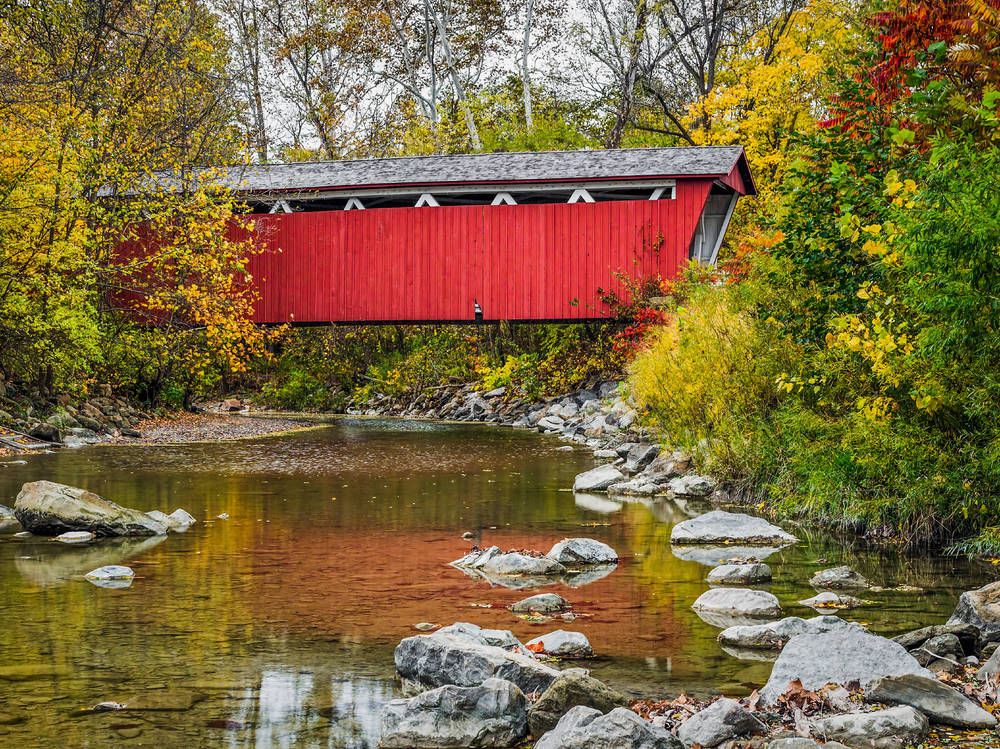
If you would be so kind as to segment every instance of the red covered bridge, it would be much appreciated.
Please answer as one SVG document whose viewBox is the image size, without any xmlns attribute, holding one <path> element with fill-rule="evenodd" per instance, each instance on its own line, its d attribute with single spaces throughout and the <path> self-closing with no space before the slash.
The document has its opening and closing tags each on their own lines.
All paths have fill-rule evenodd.
<svg viewBox="0 0 1000 749">
<path fill-rule="evenodd" d="M 271 251 L 256 256 L 249 267 L 262 294 L 254 315 L 258 323 L 470 322 L 475 320 L 568 321 L 607 317 L 597 289 L 623 291 L 617 273 L 633 278 L 672 277 L 692 258 L 713 264 L 738 197 L 757 192 L 741 147 L 688 147 L 594 151 L 505 153 L 266 165 L 230 169 L 226 180 L 259 215 L 256 224 Z"/>
</svg>

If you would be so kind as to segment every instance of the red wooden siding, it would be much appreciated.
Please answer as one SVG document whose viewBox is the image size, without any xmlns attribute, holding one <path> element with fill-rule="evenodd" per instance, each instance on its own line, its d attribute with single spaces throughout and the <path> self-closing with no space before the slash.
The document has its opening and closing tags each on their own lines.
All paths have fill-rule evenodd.
<svg viewBox="0 0 1000 749">
<path fill-rule="evenodd" d="M 399 208 L 274 214 L 254 217 L 258 233 L 269 250 L 253 258 L 249 269 L 262 293 L 253 320 L 262 323 L 473 321 L 477 299 L 487 320 L 567 320 L 597 318 L 607 315 L 596 289 L 624 291 L 614 272 L 637 278 L 674 276 L 687 261 L 690 243 L 713 180 L 709 179 L 678 180 L 675 200 L 530 205 Z"/>
</svg>

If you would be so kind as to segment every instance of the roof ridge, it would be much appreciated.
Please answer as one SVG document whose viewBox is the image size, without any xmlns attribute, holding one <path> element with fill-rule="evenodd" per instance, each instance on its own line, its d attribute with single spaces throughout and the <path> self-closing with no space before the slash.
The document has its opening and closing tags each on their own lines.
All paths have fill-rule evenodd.
<svg viewBox="0 0 1000 749">
<path fill-rule="evenodd" d="M 314 166 L 326 164 L 334 164 L 368 162 L 451 158 L 555 154 L 610 153 L 649 151 L 668 151 L 695 150 L 699 151 L 725 149 L 743 149 L 742 145 L 688 145 L 686 146 L 648 146 L 610 149 L 600 148 L 588 149 L 525 151 L 502 151 L 448 154 L 430 154 L 358 158 L 354 159 L 329 159 L 309 161 L 277 162 L 221 165 L 217 168 L 248 168 Z"/>
</svg>

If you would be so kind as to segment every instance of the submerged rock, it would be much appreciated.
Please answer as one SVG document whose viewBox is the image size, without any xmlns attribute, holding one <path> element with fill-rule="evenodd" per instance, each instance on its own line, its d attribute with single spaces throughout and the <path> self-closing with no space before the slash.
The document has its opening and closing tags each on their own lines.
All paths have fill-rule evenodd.
<svg viewBox="0 0 1000 749">
<path fill-rule="evenodd" d="M 842 741 L 850 746 L 869 747 L 876 749 L 900 749 L 912 743 L 917 743 L 928 733 L 929 727 L 927 717 L 911 707 L 903 706 L 867 713 L 852 713 L 833 716 L 815 721 L 811 727 L 813 734 L 821 738 Z"/>
<path fill-rule="evenodd" d="M 130 567 L 119 565 L 108 565 L 93 570 L 85 575 L 85 579 L 99 587 L 112 588 L 121 588 L 130 587 L 135 577 L 134 571 Z"/>
<path fill-rule="evenodd" d="M 509 747 L 519 744 L 527 734 L 527 715 L 528 703 L 523 691 L 510 682 L 500 679 L 488 678 L 480 685 L 468 687 L 446 685 L 423 693 L 413 698 L 392 700 L 384 708 L 382 718 L 382 738 L 378 746 L 388 748 L 439 749 L 457 747 Z"/>
<path fill-rule="evenodd" d="M 865 631 L 861 625 L 832 616 L 819 616 L 808 619 L 789 617 L 777 621 L 751 625 L 741 625 L 728 628 L 719 633 L 717 638 L 721 645 L 739 648 L 780 650 L 792 637 L 803 634 L 820 634 L 825 632 L 851 630 Z"/>
<path fill-rule="evenodd" d="M 931 673 L 925 669 L 899 644 L 885 638 L 854 629 L 815 634 L 804 634 L 792 637 L 782 650 L 767 682 L 760 692 L 762 704 L 773 705 L 793 680 L 799 680 L 806 690 L 817 690 L 829 683 L 842 685 L 857 680 L 864 689 L 878 678 L 911 674 L 932 677 Z"/>
<path fill-rule="evenodd" d="M 994 582 L 976 590 L 963 593 L 960 598 L 956 608 L 946 624 L 960 624 L 964 623 L 973 625 L 980 631 L 983 640 L 992 640 L 1000 638 L 1000 582 Z"/>
<path fill-rule="evenodd" d="M 843 589 L 866 588 L 870 587 L 869 581 L 861 575 L 846 565 L 833 568 L 817 571 L 809 581 L 811 586 L 815 588 Z"/>
<path fill-rule="evenodd" d="M 764 563 L 749 563 L 747 564 L 724 564 L 710 571 L 707 577 L 707 583 L 716 585 L 751 584 L 770 582 L 772 578 L 772 570 Z"/>
<path fill-rule="evenodd" d="M 906 705 L 918 710 L 933 722 L 964 728 L 991 728 L 997 724 L 996 718 L 984 709 L 955 690 L 935 679 L 911 674 L 881 678 L 871 684 L 865 695 L 868 701 L 893 705 Z"/>
<path fill-rule="evenodd" d="M 705 621 L 716 626 L 726 627 L 738 624 L 748 624 L 757 623 L 761 620 L 780 617 L 782 612 L 778 599 L 770 593 L 758 590 L 738 588 L 715 588 L 705 592 L 696 600 L 692 607 Z"/>
<path fill-rule="evenodd" d="M 462 635 L 439 630 L 429 635 L 419 635 L 403 639 L 395 650 L 395 664 L 401 677 L 432 687 L 453 684 L 460 686 L 476 686 L 491 677 L 509 680 L 526 693 L 544 691 L 558 675 L 558 671 L 527 656 L 507 651 L 499 647 L 479 643 Z"/>
<path fill-rule="evenodd" d="M 530 731 L 533 736 L 539 737 L 556 726 L 560 718 L 572 708 L 580 705 L 596 709 L 603 713 L 618 707 L 628 707 L 628 700 L 624 695 L 591 676 L 583 669 L 574 668 L 562 671 L 558 677 L 530 708 L 528 717 Z"/>
<path fill-rule="evenodd" d="M 722 698 L 690 717 L 681 725 L 677 735 L 686 747 L 698 746 L 711 748 L 731 739 L 765 731 L 767 727 L 734 699 Z"/>
<path fill-rule="evenodd" d="M 167 527 L 140 511 L 122 507 L 85 490 L 47 481 L 25 483 L 17 497 L 14 509 L 16 517 L 25 529 L 38 535 L 52 535 L 75 531 L 88 531 L 100 536 L 158 535 L 166 533 Z"/>
<path fill-rule="evenodd" d="M 535 638 L 526 643 L 526 649 L 537 652 L 536 648 L 541 647 L 541 651 L 550 655 L 564 657 L 588 657 L 593 656 L 594 652 L 586 636 L 581 633 L 561 630 L 556 630 L 552 632 Z"/>
<path fill-rule="evenodd" d="M 604 543 L 591 538 L 569 538 L 558 541 L 545 556 L 558 562 L 568 568 L 574 568 L 584 566 L 606 564 L 617 564 L 619 558 L 617 553 L 611 547 Z"/>
<path fill-rule="evenodd" d="M 633 711 L 623 708 L 616 708 L 604 715 L 598 710 L 583 705 L 574 707 L 563 716 L 554 728 L 542 736 L 535 745 L 535 749 L 683 749 L 683 745 L 665 730 L 644 720 Z"/>
<path fill-rule="evenodd" d="M 556 613 L 568 610 L 571 604 L 561 596 L 554 594 L 538 594 L 521 600 L 511 605 L 510 610 L 516 613 Z"/>
<path fill-rule="evenodd" d="M 675 525 L 671 534 L 671 543 L 684 544 L 706 544 L 730 542 L 749 544 L 791 543 L 797 540 L 794 536 L 758 517 L 742 514 L 715 510 Z"/>
</svg>

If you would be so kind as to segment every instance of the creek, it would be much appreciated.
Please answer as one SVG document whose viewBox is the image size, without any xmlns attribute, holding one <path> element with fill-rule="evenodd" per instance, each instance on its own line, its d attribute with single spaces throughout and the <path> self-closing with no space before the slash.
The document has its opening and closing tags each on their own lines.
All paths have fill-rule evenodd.
<svg viewBox="0 0 1000 749">
<path fill-rule="evenodd" d="M 606 497 L 568 492 L 576 474 L 596 465 L 590 451 L 533 433 L 487 426 L 344 418 L 320 429 L 242 441 L 166 445 L 98 446 L 0 461 L 0 503 L 11 505 L 23 482 L 46 479 L 89 489 L 120 504 L 148 511 L 184 508 L 199 520 L 188 532 L 155 538 L 99 541 L 81 548 L 0 534 L 0 746 L 101 747 L 116 745 L 271 747 L 374 747 L 379 739 L 381 705 L 399 695 L 393 662 L 393 648 L 421 622 L 469 622 L 513 631 L 522 642 L 558 627 L 585 633 L 598 656 L 585 664 L 599 678 L 637 698 L 748 693 L 766 681 L 771 665 L 767 660 L 742 660 L 721 650 L 717 632 L 689 606 L 706 588 L 707 566 L 670 547 L 670 529 L 700 509 L 668 500 L 621 503 Z M 817 615 L 795 602 L 815 594 L 806 581 L 818 569 L 846 563 L 879 585 L 915 585 L 920 591 L 870 593 L 876 604 L 841 614 L 887 636 L 947 620 L 960 593 L 992 580 L 988 571 L 960 558 L 898 553 L 787 525 L 802 541 L 767 556 L 775 581 L 767 588 L 779 598 L 787 615 Z M 532 592 L 493 587 L 448 565 L 475 544 L 543 550 L 567 535 L 594 537 L 616 548 L 622 562 L 612 574 L 576 589 L 559 582 Z M 540 623 L 519 619 L 504 607 L 534 592 L 556 592 L 571 601 L 577 620 Z M 107 563 L 131 565 L 137 577 L 127 589 L 103 589 L 86 582 L 83 574 Z M 95 713 L 81 711 L 103 701 L 126 703 L 129 710 Z"/>
</svg>

